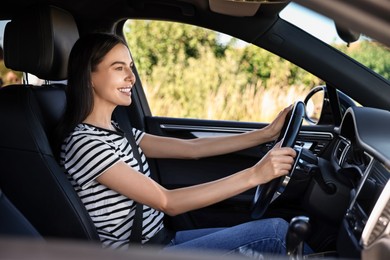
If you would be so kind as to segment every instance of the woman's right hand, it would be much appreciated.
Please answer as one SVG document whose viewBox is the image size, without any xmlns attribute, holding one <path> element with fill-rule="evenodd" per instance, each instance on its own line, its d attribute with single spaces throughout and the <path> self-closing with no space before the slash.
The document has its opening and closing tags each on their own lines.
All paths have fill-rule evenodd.
<svg viewBox="0 0 390 260">
<path fill-rule="evenodd" d="M 266 183 L 274 179 L 288 174 L 291 170 L 293 166 L 296 154 L 295 150 L 289 147 L 280 147 L 282 141 L 280 141 L 252 168 L 253 172 L 253 176 L 254 186 Z"/>
</svg>

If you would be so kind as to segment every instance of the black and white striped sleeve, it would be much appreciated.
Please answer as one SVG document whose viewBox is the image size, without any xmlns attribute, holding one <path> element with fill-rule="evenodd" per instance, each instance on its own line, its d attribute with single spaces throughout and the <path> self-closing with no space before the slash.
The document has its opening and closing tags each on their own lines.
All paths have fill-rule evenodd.
<svg viewBox="0 0 390 260">
<path fill-rule="evenodd" d="M 115 152 L 111 146 L 98 138 L 91 138 L 91 136 L 85 135 L 78 138 L 73 138 L 67 146 L 66 156 L 64 166 L 68 173 L 78 184 L 83 189 L 87 188 L 95 179 L 120 160 L 119 156 Z"/>
<path fill-rule="evenodd" d="M 134 137 L 138 146 L 139 146 L 141 141 L 145 134 L 146 133 L 142 131 L 135 128 L 132 129 Z"/>
</svg>

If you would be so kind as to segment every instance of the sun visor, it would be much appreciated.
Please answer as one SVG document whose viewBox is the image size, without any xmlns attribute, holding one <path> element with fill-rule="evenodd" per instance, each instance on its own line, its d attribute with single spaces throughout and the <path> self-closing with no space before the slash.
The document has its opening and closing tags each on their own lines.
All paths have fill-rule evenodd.
<svg viewBox="0 0 390 260">
<path fill-rule="evenodd" d="M 254 16 L 262 5 L 281 4 L 285 4 L 291 1 L 286 0 L 209 0 L 209 4 L 211 11 L 222 14 L 226 15 L 235 16 Z"/>
</svg>

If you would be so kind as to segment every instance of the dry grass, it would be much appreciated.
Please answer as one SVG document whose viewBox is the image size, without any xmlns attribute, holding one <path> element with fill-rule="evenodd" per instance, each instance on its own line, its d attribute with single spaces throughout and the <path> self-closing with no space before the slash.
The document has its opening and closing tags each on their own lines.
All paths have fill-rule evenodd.
<svg viewBox="0 0 390 260">
<path fill-rule="evenodd" d="M 249 85 L 242 91 L 232 92 L 230 87 L 225 86 L 221 86 L 215 91 L 211 91 L 204 96 L 208 97 L 202 102 L 200 102 L 201 105 L 195 109 L 197 111 L 196 115 L 190 117 L 205 119 L 230 120 L 261 122 L 271 122 L 282 109 L 298 100 L 303 100 L 309 90 L 306 86 L 291 86 L 287 88 L 273 87 L 264 88 L 260 81 L 255 85 Z M 159 91 L 162 86 L 151 86 L 144 82 L 144 87 L 153 115 L 159 116 L 176 117 L 188 117 L 189 113 L 190 106 L 174 97 L 166 96 L 160 99 Z"/>
</svg>

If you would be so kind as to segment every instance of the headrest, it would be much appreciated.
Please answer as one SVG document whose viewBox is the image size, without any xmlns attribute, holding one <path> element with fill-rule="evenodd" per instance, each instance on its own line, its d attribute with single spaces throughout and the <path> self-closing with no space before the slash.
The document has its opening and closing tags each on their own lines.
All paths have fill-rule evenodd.
<svg viewBox="0 0 390 260">
<path fill-rule="evenodd" d="M 36 76 L 41 79 L 50 80 L 63 80 L 67 78 L 67 65 L 70 52 L 75 42 L 79 37 L 78 29 L 73 17 L 67 11 L 51 6 L 35 6 L 23 10 L 7 24 L 4 33 L 4 61 L 6 66 L 11 69 L 18 71 L 27 72 Z"/>
</svg>

